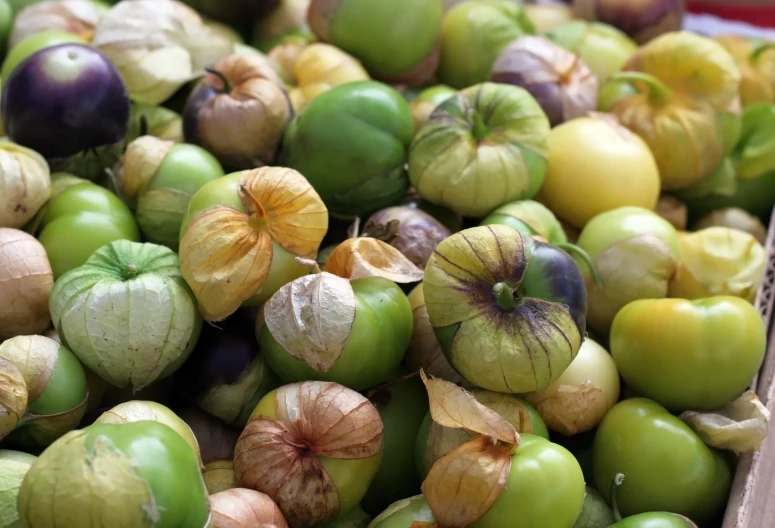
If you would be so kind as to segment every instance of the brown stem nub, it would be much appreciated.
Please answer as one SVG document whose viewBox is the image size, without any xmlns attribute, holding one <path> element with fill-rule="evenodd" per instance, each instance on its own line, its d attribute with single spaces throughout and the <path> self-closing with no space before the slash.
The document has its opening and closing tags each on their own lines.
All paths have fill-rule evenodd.
<svg viewBox="0 0 775 528">
<path fill-rule="evenodd" d="M 206 72 L 217 77 L 223 84 L 223 88 L 221 89 L 221 93 L 230 93 L 232 89 L 231 84 L 223 73 L 213 68 L 205 68 Z"/>
</svg>

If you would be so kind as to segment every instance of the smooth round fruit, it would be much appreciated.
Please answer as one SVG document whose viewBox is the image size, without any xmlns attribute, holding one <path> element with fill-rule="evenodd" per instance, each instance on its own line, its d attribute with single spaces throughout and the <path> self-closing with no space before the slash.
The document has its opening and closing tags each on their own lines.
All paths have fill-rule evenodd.
<svg viewBox="0 0 775 528">
<path fill-rule="evenodd" d="M 30 36 L 23 40 L 12 49 L 6 56 L 0 69 L 0 79 L 4 87 L 11 74 L 19 64 L 33 54 L 42 49 L 61 44 L 70 43 L 87 45 L 88 43 L 84 39 L 72 33 L 58 30 L 47 30 Z"/>
</svg>

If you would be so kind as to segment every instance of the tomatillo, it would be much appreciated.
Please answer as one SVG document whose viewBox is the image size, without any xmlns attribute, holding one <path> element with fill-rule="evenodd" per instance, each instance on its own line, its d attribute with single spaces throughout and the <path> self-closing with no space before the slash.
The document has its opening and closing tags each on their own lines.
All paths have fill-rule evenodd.
<svg viewBox="0 0 775 528">
<path fill-rule="evenodd" d="M 95 251 L 107 243 L 118 240 L 140 241 L 140 234 L 134 218 L 130 210 L 117 196 L 101 186 L 89 183 L 80 183 L 69 187 L 52 199 L 41 222 L 41 230 L 38 237 L 47 252 L 55 280 L 67 271 L 84 264 Z"/>
<path fill-rule="evenodd" d="M 701 524 L 713 519 L 724 510 L 731 486 L 732 474 L 730 466 L 721 453 L 707 446 L 685 423 L 654 401 L 643 398 L 632 398 L 618 403 L 606 416 L 596 432 L 593 448 L 593 479 L 596 489 L 611 502 L 611 484 L 618 473 L 626 472 L 626 479 L 617 492 L 617 502 L 622 515 L 631 515 L 648 512 L 664 511 L 682 514 Z"/>
<path fill-rule="evenodd" d="M 691 301 L 682 299 L 643 299 L 628 304 L 615 316 L 610 335 L 610 349 L 618 370 L 629 386 L 639 394 L 655 400 L 672 411 L 717 409 L 729 403 L 745 391 L 762 364 L 766 347 L 766 328 L 757 310 L 746 300 L 732 296 L 718 296 Z"/>
</svg>

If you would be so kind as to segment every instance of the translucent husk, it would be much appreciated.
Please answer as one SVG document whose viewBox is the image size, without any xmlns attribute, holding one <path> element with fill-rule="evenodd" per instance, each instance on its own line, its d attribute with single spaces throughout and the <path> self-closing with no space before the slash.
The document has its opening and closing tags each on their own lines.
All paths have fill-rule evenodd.
<svg viewBox="0 0 775 528">
<path fill-rule="evenodd" d="M 240 485 L 265 493 L 276 502 L 289 524 L 295 528 L 310 528 L 320 523 L 332 520 L 339 516 L 340 502 L 336 483 L 319 461 L 319 457 L 344 460 L 366 459 L 380 455 L 383 447 L 383 425 L 377 410 L 365 397 L 336 383 L 308 381 L 284 386 L 265 398 L 273 398 L 274 419 L 257 413 L 251 418 L 237 443 L 234 460 L 234 468 Z M 366 474 L 358 478 L 369 478 Z"/>
<path fill-rule="evenodd" d="M 180 241 L 180 263 L 182 274 L 196 296 L 201 313 L 206 321 L 216 321 L 224 319 L 238 309 L 243 302 L 258 292 L 270 273 L 274 242 L 292 255 L 307 259 L 314 259 L 328 227 L 328 213 L 322 200 L 303 176 L 295 170 L 281 167 L 266 167 L 241 172 L 239 188 L 240 198 L 246 213 L 224 206 L 217 206 L 206 209 L 192 218 Z"/>
<path fill-rule="evenodd" d="M 29 335 L 42 332 L 50 323 L 48 300 L 54 282 L 51 267 L 44 247 L 33 237 L 19 230 L 0 227 L 0 300 L 0 344 L 3 340 L 19 335 Z"/>
<path fill-rule="evenodd" d="M 186 83 L 203 74 L 205 68 L 231 52 L 233 45 L 231 41 L 205 25 L 197 12 L 179 1 L 135 0 L 129 2 L 120 2 L 111 8 L 102 18 L 95 29 L 92 44 L 109 58 L 121 73 L 133 101 L 154 104 L 162 103 Z"/>
<path fill-rule="evenodd" d="M 751 215 L 745 210 L 737 208 L 725 208 L 713 211 L 698 221 L 693 227 L 695 231 L 712 227 L 726 227 L 740 230 L 748 233 L 754 237 L 760 244 L 765 245 L 767 236 L 767 230 L 759 219 Z"/>
<path fill-rule="evenodd" d="M 115 171 L 116 181 L 121 196 L 128 200 L 130 204 L 135 204 L 139 196 L 144 192 L 169 152 L 176 143 L 170 140 L 163 140 L 150 135 L 144 135 L 129 143 L 119 165 Z"/>
<path fill-rule="evenodd" d="M 36 457 L 32 455 L 18 451 L 0 450 L 0 526 L 8 528 L 20 528 L 20 523 L 17 502 L 18 493 L 24 478 Z"/>
<path fill-rule="evenodd" d="M 217 528 L 253 528 L 257 526 L 269 525 L 279 528 L 289 528 L 276 504 L 265 494 L 250 489 L 240 488 L 233 488 L 210 495 L 210 502 L 213 522 Z"/>
<path fill-rule="evenodd" d="M 0 227 L 22 228 L 38 211 L 50 197 L 51 189 L 49 165 L 43 157 L 34 151 L 5 139 L 0 139 Z"/>
<path fill-rule="evenodd" d="M 714 39 L 725 47 L 735 59 L 742 76 L 740 87 L 740 95 L 744 106 L 759 103 L 766 103 L 771 104 L 775 102 L 775 51 L 771 47 L 769 42 L 756 42 L 750 38 L 738 35 L 727 34 L 715 36 Z"/>
<path fill-rule="evenodd" d="M 58 0 L 33 3 L 20 11 L 13 20 L 13 27 L 8 42 L 9 49 L 14 47 L 27 37 L 46 30 L 58 30 L 74 34 L 90 42 L 96 26 L 105 9 L 92 0 Z"/>
<path fill-rule="evenodd" d="M 144 421 L 155 421 L 168 426 L 177 432 L 190 446 L 201 466 L 203 466 L 198 442 L 191 428 L 171 410 L 158 402 L 133 400 L 118 405 L 106 411 L 96 419 L 94 423 L 106 423 L 117 424 Z"/>
<path fill-rule="evenodd" d="M 326 261 L 324 271 L 348 279 L 355 279 L 374 276 L 383 277 L 398 283 L 409 283 L 421 281 L 423 275 L 422 271 L 396 248 L 378 239 L 369 237 L 356 237 L 344 241 L 333 250 Z"/>
<path fill-rule="evenodd" d="M 217 460 L 209 463 L 205 465 L 202 471 L 203 478 L 209 495 L 211 495 L 225 490 L 237 488 L 236 476 L 233 469 L 233 464 L 231 460 Z"/>
<path fill-rule="evenodd" d="M 751 235 L 743 231 L 726 227 L 711 227 L 692 233 L 679 233 L 680 255 L 677 271 L 670 281 L 669 288 L 669 296 L 693 299 L 724 295 L 731 295 L 741 297 L 753 302 L 763 277 L 766 264 L 766 252 L 763 246 Z"/>
</svg>

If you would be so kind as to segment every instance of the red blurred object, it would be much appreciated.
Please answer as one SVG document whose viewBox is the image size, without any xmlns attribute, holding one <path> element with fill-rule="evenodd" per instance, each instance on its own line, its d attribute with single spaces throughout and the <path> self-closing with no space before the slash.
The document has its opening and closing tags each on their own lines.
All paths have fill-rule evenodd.
<svg viewBox="0 0 775 528">
<path fill-rule="evenodd" d="M 728 20 L 740 21 L 757 26 L 767 28 L 775 28 L 775 1 L 760 1 L 733 0 L 725 2 L 706 0 L 687 0 L 687 9 L 688 13 L 713 15 Z"/>
</svg>

